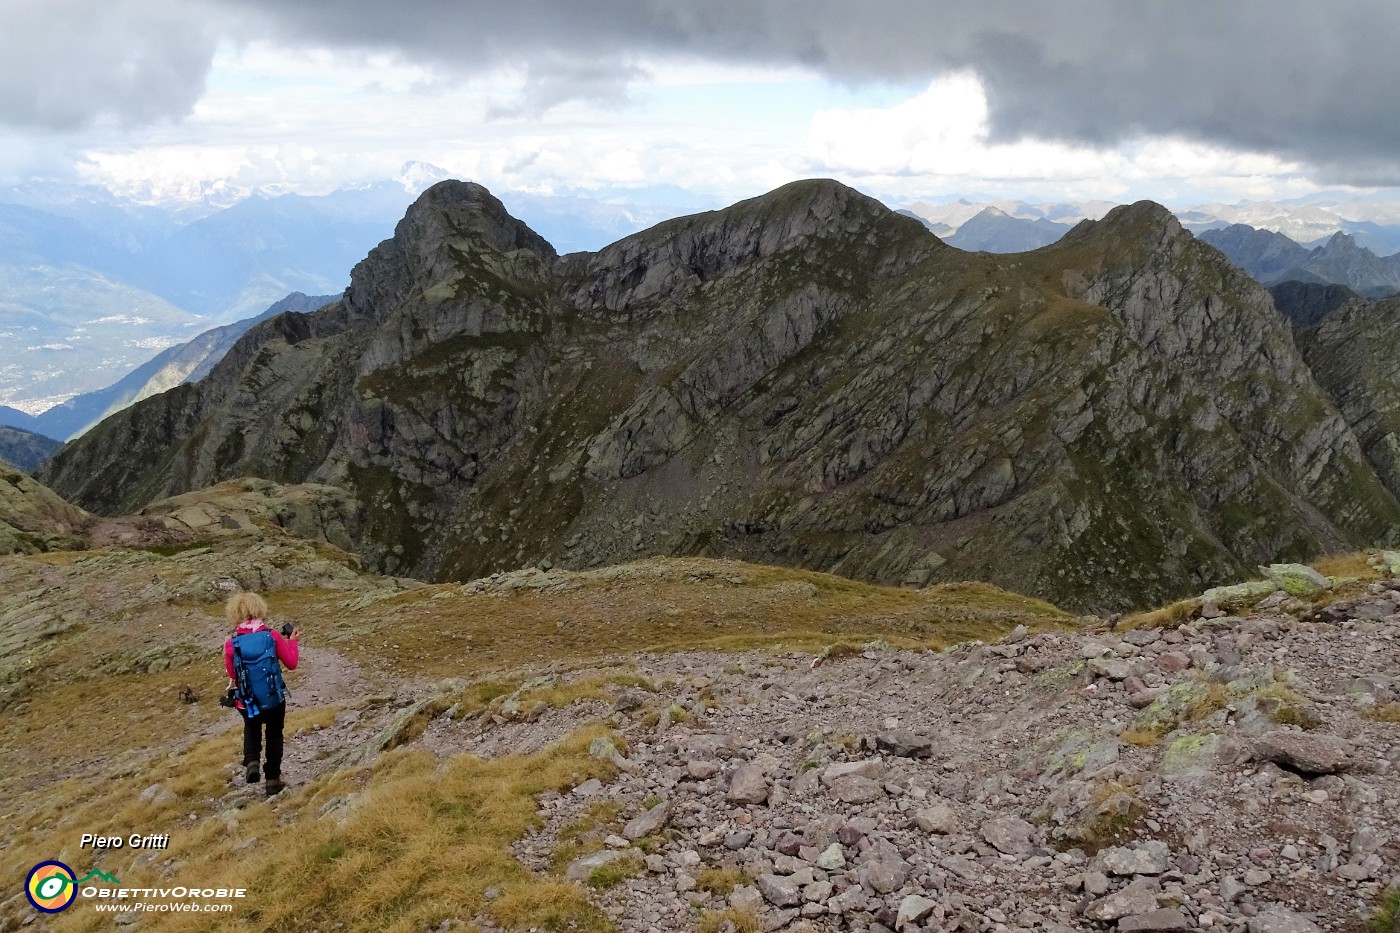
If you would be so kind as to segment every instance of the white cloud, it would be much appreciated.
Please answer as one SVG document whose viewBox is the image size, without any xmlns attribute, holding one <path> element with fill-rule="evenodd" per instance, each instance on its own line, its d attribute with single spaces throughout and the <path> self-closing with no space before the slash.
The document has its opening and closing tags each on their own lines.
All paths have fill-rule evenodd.
<svg viewBox="0 0 1400 933">
<path fill-rule="evenodd" d="M 1301 176 L 1305 167 L 1268 154 L 1236 151 L 1178 138 L 1144 137 L 1118 147 L 1094 147 L 1031 139 L 1002 144 L 992 140 L 986 94 L 978 77 L 970 72 L 958 72 L 933 80 L 923 92 L 890 107 L 823 110 L 815 115 L 801 150 L 809 173 L 831 174 L 884 193 L 912 197 L 979 191 L 1028 197 L 1087 198 L 1156 197 L 1163 200 L 1198 199 L 1213 191 L 1237 191 L 1240 197 L 1290 197 L 1318 190 Z"/>
</svg>

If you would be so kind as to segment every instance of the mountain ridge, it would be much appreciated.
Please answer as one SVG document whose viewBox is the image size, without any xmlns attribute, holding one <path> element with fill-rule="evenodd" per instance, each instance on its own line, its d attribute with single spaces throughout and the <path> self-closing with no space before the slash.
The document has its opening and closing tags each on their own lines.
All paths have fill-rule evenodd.
<svg viewBox="0 0 1400 933">
<path fill-rule="evenodd" d="M 648 553 L 718 555 L 811 567 L 889 583 L 983 578 L 1084 608 L 1141 603 L 1192 590 L 1259 562 L 1384 540 L 1400 527 L 1400 507 L 1303 361 L 1266 292 L 1151 201 L 1122 207 L 1074 227 L 1059 243 L 1016 256 L 965 253 L 942 244 L 919 223 L 832 181 L 799 182 L 728 208 L 668 221 L 597 251 L 559 256 L 479 185 L 435 184 L 355 270 L 343 301 L 311 314 L 285 314 L 252 328 L 203 382 L 151 398 L 109 419 L 59 455 L 43 474 L 63 495 L 102 513 L 242 475 L 344 486 L 366 507 L 362 553 L 376 568 L 438 579 L 464 579 L 537 562 L 580 568 Z"/>
</svg>

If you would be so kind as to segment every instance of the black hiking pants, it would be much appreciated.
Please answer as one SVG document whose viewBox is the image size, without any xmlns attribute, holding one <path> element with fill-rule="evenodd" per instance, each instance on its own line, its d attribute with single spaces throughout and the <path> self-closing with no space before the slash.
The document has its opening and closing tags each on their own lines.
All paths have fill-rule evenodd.
<svg viewBox="0 0 1400 933">
<path fill-rule="evenodd" d="M 266 778 L 274 781 L 280 779 L 280 769 L 283 753 L 283 734 L 286 706 L 283 702 L 275 707 L 260 712 L 257 716 L 244 718 L 244 751 L 243 758 L 244 766 L 256 765 L 261 755 L 263 743 L 263 728 L 266 727 L 266 762 L 264 770 Z"/>
</svg>

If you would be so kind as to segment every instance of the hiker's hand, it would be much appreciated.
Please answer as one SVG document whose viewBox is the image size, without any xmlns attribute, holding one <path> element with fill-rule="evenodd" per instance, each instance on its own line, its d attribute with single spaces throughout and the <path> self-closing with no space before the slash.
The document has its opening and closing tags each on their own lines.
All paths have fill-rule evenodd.
<svg viewBox="0 0 1400 933">
<path fill-rule="evenodd" d="M 294 641 L 298 639 L 300 634 L 300 629 L 294 628 L 289 636 L 290 640 Z"/>
</svg>

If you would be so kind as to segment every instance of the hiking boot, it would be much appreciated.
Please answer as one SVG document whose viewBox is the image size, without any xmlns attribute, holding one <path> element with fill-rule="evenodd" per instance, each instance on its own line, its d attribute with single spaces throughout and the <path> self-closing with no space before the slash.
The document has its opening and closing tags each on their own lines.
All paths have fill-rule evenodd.
<svg viewBox="0 0 1400 933">
<path fill-rule="evenodd" d="M 246 783 L 251 784 L 259 782 L 260 778 L 259 766 L 255 763 L 246 766 L 245 773 L 245 779 Z"/>
<path fill-rule="evenodd" d="M 286 784 L 281 780 L 277 778 L 269 778 L 265 784 L 265 793 L 267 797 L 272 797 L 280 793 L 286 788 Z"/>
</svg>

